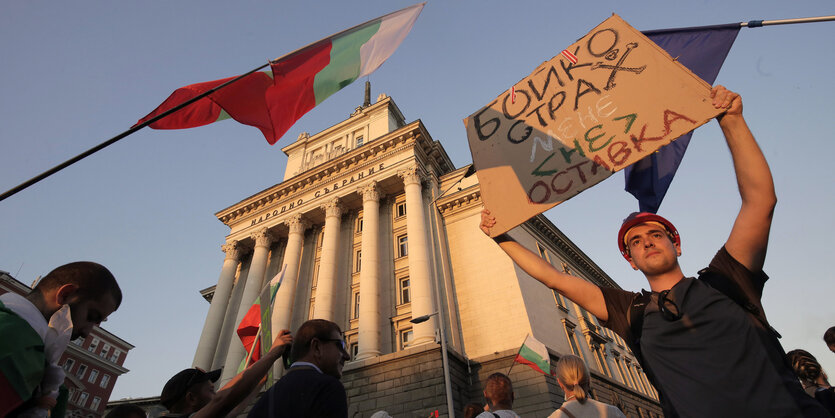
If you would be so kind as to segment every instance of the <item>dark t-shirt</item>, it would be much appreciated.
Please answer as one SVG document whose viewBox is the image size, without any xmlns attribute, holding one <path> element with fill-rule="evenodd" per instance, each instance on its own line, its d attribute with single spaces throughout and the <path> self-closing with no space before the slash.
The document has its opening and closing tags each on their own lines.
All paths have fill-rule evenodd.
<svg viewBox="0 0 835 418">
<path fill-rule="evenodd" d="M 782 347 L 752 315 L 727 296 L 698 279 L 684 278 L 671 289 L 668 296 L 676 305 L 683 317 L 677 320 L 666 320 L 657 307 L 658 294 L 654 293 L 645 311 L 640 345 L 645 367 L 655 375 L 661 394 L 681 417 L 737 417 L 758 416 L 767 417 L 826 416 L 824 411 L 805 393 L 788 365 Z M 750 301 L 761 311 L 761 295 L 767 277 L 763 272 L 751 273 L 722 247 L 710 264 L 711 268 L 737 283 Z M 630 342 L 631 335 L 626 314 L 636 293 L 601 287 L 608 312 L 608 321 L 604 324 Z M 671 410 L 664 413 L 674 415 Z"/>
</svg>

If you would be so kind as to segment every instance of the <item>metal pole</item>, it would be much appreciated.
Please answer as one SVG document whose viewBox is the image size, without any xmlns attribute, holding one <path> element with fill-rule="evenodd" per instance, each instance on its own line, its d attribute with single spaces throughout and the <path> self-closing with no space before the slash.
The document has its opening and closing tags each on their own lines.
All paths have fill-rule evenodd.
<svg viewBox="0 0 835 418">
<path fill-rule="evenodd" d="M 56 173 L 61 170 L 102 149 L 167 116 L 209 95 L 222 88 L 270 65 L 270 61 L 269 63 L 260 66 L 224 83 L 213 88 L 160 114 L 150 120 L 134 126 L 118 135 L 52 168 L 9 190 L 0 196 L 1 201 Z"/>
<path fill-rule="evenodd" d="M 766 26 L 786 24 L 807 23 L 829 21 L 835 21 L 835 15 L 828 15 L 830 16 L 825 16 L 802 18 L 772 20 L 755 20 L 740 23 L 740 27 L 752 27 L 750 28 Z"/>
</svg>

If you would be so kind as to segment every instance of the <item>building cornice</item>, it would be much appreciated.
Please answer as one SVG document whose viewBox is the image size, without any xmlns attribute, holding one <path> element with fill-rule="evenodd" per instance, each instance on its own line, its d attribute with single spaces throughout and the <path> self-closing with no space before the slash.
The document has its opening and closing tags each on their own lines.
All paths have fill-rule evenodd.
<svg viewBox="0 0 835 418">
<path fill-rule="evenodd" d="M 416 157 L 425 165 L 436 165 L 435 169 L 442 173 L 452 170 L 452 164 L 437 142 L 432 140 L 421 121 L 417 120 L 399 129 L 372 141 L 333 160 L 327 164 L 323 164 L 262 191 L 220 211 L 215 214 L 220 221 L 230 227 L 237 219 L 255 214 L 259 211 L 295 201 L 299 194 L 328 183 L 332 177 L 338 175 L 343 176 L 353 171 L 358 172 L 373 166 L 379 161 L 409 148 L 414 148 Z"/>
<path fill-rule="evenodd" d="M 128 372 L 129 370 L 119 365 L 97 355 L 75 344 L 71 343 L 67 345 L 67 352 L 72 353 L 77 359 L 85 361 L 92 365 L 95 365 L 112 373 L 117 376 Z"/>
<path fill-rule="evenodd" d="M 571 241 L 549 220 L 544 215 L 539 214 L 525 222 L 523 226 L 532 234 L 539 237 L 542 242 L 555 242 L 559 250 L 566 254 L 569 259 L 579 264 L 578 267 L 589 274 L 596 284 L 613 288 L 620 289 L 622 288 L 595 263 L 578 247 Z"/>
</svg>

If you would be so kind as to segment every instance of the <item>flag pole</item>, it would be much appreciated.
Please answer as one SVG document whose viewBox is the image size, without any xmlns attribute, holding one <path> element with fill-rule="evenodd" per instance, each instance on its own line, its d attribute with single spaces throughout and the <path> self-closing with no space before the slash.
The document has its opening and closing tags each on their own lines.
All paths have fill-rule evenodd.
<svg viewBox="0 0 835 418">
<path fill-rule="evenodd" d="M 802 18 L 771 20 L 752 20 L 748 22 L 741 22 L 740 27 L 748 27 L 750 28 L 766 26 L 787 24 L 806 23 L 829 21 L 835 21 L 835 15 L 830 15 L 828 16 L 823 16 Z"/>
<path fill-rule="evenodd" d="M 61 170 L 118 141 L 155 122 L 215 92 L 220 89 L 270 65 L 271 61 L 213 88 L 178 105 L 140 124 L 134 125 L 129 129 L 98 145 L 50 169 L 11 189 L 0 195 L 0 201 L 5 199 L 54 174 Z"/>
<path fill-rule="evenodd" d="M 106 141 L 24 182 L 0 195 L 0 202 L 27 188 L 100 150 L 169 115 L 215 92 L 220 89 L 268 66 L 275 62 L 292 55 L 306 50 L 325 40 L 350 32 L 379 19 L 381 19 L 419 5 L 422 7 L 427 3 L 423 2 L 412 6 L 407 7 L 349 28 L 290 52 L 281 56 L 209 90 L 168 110 L 145 122 L 138 124 Z"/>
<path fill-rule="evenodd" d="M 249 362 L 253 355 L 255 348 L 257 344 L 257 341 L 260 336 L 261 330 L 261 325 L 259 322 L 259 326 L 257 331 L 253 340 L 253 343 L 248 353 L 244 363 L 244 368 L 250 367 L 249 366 Z"/>
</svg>

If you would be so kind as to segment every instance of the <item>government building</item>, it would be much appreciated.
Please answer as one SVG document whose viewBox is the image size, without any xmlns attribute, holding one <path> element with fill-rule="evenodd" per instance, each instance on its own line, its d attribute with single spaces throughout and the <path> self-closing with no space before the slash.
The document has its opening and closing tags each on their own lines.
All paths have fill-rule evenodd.
<svg viewBox="0 0 835 418">
<path fill-rule="evenodd" d="M 479 228 L 482 203 L 478 181 L 470 166 L 455 168 L 441 144 L 433 139 L 420 120 L 408 123 L 393 99 L 382 93 L 372 105 L 366 85 L 366 101 L 345 120 L 317 134 L 302 133 L 295 142 L 281 149 L 289 156 L 281 183 L 246 197 L 215 214 L 228 228 L 218 282 L 201 292 L 210 304 L 193 363 L 206 370 L 223 367 L 221 385 L 233 377 L 246 354 L 235 330 L 265 284 L 284 267 L 284 279 L 276 297 L 272 318 L 272 336 L 283 328 L 294 330 L 307 319 L 320 318 L 336 322 L 344 331 L 351 360 L 345 364 L 343 381 L 349 398 L 349 417 L 366 417 L 383 410 L 396 417 L 459 416 L 467 403 L 483 402 L 483 383 L 492 372 L 509 373 L 515 392 L 514 410 L 524 417 L 546 417 L 561 405 L 564 396 L 555 379 L 513 361 L 527 334 L 546 344 L 553 364 L 562 354 L 573 353 L 583 358 L 591 369 L 593 398 L 619 406 L 629 417 L 660 417 L 657 394 L 623 341 L 581 308 L 557 294 L 520 270 Z M 544 216 L 538 216 L 509 232 L 514 238 L 558 268 L 600 285 L 619 286 Z"/>
</svg>

